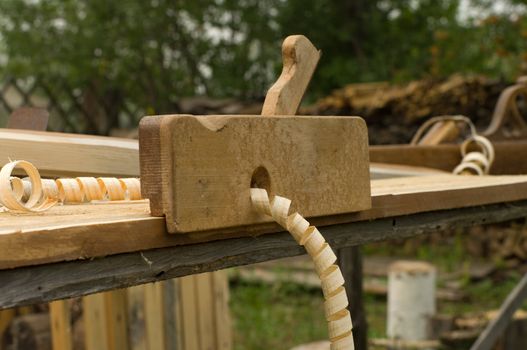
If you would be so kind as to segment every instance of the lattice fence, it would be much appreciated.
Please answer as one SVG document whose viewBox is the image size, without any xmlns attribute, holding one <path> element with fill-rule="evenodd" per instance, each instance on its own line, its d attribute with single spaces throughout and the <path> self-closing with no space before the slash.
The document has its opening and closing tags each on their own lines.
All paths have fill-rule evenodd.
<svg viewBox="0 0 527 350">
<path fill-rule="evenodd" d="M 50 114 L 48 130 L 79 133 L 102 134 L 109 134 L 112 129 L 127 128 L 136 126 L 140 117 L 144 115 L 144 111 L 140 108 L 124 98 L 123 94 L 117 91 L 100 93 L 101 90 L 92 85 L 77 87 L 69 86 L 66 82 L 56 81 L 51 84 L 37 78 L 17 79 L 13 77 L 6 77 L 0 80 L 0 127 L 5 127 L 8 115 L 18 107 L 29 106 L 47 109 Z"/>
</svg>

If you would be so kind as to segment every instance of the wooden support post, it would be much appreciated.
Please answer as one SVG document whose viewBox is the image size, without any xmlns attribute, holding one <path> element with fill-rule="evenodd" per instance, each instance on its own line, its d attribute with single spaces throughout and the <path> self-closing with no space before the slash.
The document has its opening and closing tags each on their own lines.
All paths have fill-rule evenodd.
<svg viewBox="0 0 527 350">
<path fill-rule="evenodd" d="M 15 309 L 13 308 L 11 309 L 0 310 L 0 337 L 2 336 L 4 332 L 9 326 L 9 325 L 15 316 Z"/>
<path fill-rule="evenodd" d="M 73 350 L 71 323 L 70 304 L 69 300 L 60 300 L 49 303 L 49 311 L 51 322 L 51 328 L 52 346 L 53 350 Z"/>
<path fill-rule="evenodd" d="M 164 322 L 165 324 L 164 309 L 164 298 L 163 283 L 152 283 L 144 286 L 144 298 L 145 318 L 146 340 L 146 348 L 150 350 L 159 349 L 165 349 L 166 342 L 165 339 L 165 329 Z"/>
<path fill-rule="evenodd" d="M 351 314 L 353 325 L 353 332 L 355 347 L 358 350 L 365 350 L 368 348 L 367 331 L 368 328 L 364 306 L 363 295 L 362 249 L 360 245 L 351 247 L 340 248 L 337 252 L 338 263 L 345 279 L 345 286 L 350 304 L 348 307 Z"/>
<path fill-rule="evenodd" d="M 109 350 L 107 339 L 108 339 L 108 335 L 106 323 L 105 300 L 103 292 L 98 294 L 88 295 L 82 299 L 85 341 L 85 350 Z"/>
<path fill-rule="evenodd" d="M 129 350 L 129 343 L 127 319 L 127 295 L 126 290 L 121 289 L 105 293 L 104 292 L 106 314 L 106 318 L 109 349 L 116 350 Z"/>
<path fill-rule="evenodd" d="M 435 294 L 436 278 L 436 270 L 434 266 L 425 262 L 409 261 L 397 261 L 390 266 L 389 270 L 388 293 L 388 312 L 387 331 L 388 337 L 405 341 L 414 341 L 427 340 L 429 336 L 431 318 L 436 312 Z"/>
<path fill-rule="evenodd" d="M 223 270 L 221 270 L 211 273 L 212 282 L 213 306 L 215 318 L 216 334 L 216 348 L 219 350 L 230 350 L 233 348 L 232 339 L 232 329 L 229 305 L 229 285 L 227 272 Z"/>
<path fill-rule="evenodd" d="M 85 342 L 86 350 L 126 350 L 129 348 L 128 343 L 127 314 L 126 300 L 127 296 L 125 290 L 118 290 L 104 293 L 90 295 L 83 298 L 83 312 L 85 332 Z"/>
</svg>

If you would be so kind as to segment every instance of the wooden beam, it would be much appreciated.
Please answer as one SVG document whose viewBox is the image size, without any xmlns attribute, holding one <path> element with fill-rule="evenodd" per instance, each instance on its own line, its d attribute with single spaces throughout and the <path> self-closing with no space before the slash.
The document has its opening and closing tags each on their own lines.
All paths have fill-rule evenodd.
<svg viewBox="0 0 527 350">
<path fill-rule="evenodd" d="M 370 146 L 370 162 L 395 164 L 415 166 L 439 169 L 444 171 L 451 172 L 461 161 L 460 146 L 455 144 L 443 144 L 439 145 L 380 145 Z M 527 157 L 527 140 L 517 140 L 515 141 L 499 141 L 493 142 L 496 154 L 495 161 L 491 169 L 491 174 L 498 175 L 504 175 L 527 174 L 527 162 L 518 161 Z"/>
<path fill-rule="evenodd" d="M 96 136 L 48 132 L 15 130 L 11 129 L 0 129 L 0 167 L 7 163 L 10 159 L 21 159 L 29 161 L 38 168 L 42 176 L 54 177 L 69 176 L 101 176 L 134 177 L 139 176 L 139 162 L 138 141 L 136 140 Z"/>
<path fill-rule="evenodd" d="M 471 348 L 471 350 L 491 350 L 494 346 L 499 338 L 503 333 L 508 325 L 514 314 L 523 304 L 527 296 L 527 274 L 525 274 L 520 281 L 514 288 L 503 303 L 497 315 L 487 326 L 478 338 Z"/>
<path fill-rule="evenodd" d="M 257 237 L 247 237 L 215 241 L 187 246 L 177 246 L 134 253 L 120 254 L 96 259 L 65 262 L 5 270 L 0 271 L 0 308 L 5 308 L 95 293 L 102 291 L 188 275 L 304 254 L 303 249 L 286 233 L 276 233 Z M 392 239 L 398 239 L 450 229 L 482 224 L 501 222 L 525 217 L 527 212 L 527 201 L 522 201 L 399 216 L 371 221 L 340 224 L 319 228 L 334 249 Z M 144 230 L 143 235 L 148 236 L 151 232 Z"/>
</svg>

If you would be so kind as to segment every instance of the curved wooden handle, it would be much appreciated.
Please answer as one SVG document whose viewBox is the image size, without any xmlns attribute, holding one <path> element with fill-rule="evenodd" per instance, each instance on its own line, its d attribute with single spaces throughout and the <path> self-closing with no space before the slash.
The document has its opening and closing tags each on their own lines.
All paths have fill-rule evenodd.
<svg viewBox="0 0 527 350">
<path fill-rule="evenodd" d="M 262 116 L 281 115 L 295 115 L 320 58 L 320 52 L 304 35 L 294 35 L 286 38 L 283 43 L 282 48 L 283 69 L 279 78 L 267 93 L 261 114 Z"/>
<path fill-rule="evenodd" d="M 520 77 L 515 85 L 509 87 L 502 92 L 497 103 L 489 126 L 483 134 L 485 136 L 492 140 L 515 139 L 527 139 L 527 124 L 518 107 L 518 98 L 523 97 L 527 102 L 527 84 L 526 77 Z"/>
</svg>

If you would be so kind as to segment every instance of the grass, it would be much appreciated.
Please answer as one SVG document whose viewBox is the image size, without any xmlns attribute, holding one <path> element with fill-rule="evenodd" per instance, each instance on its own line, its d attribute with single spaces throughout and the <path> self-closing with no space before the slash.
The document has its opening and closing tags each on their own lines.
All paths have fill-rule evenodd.
<svg viewBox="0 0 527 350">
<path fill-rule="evenodd" d="M 273 285 L 237 282 L 231 284 L 231 312 L 233 317 L 235 350 L 288 349 L 300 344 L 327 339 L 327 331 L 323 309 L 323 299 L 320 291 L 307 288 L 287 282 L 281 282 Z M 460 302 L 450 302 L 438 301 L 438 313 L 456 315 L 486 311 L 498 308 L 504 299 L 521 278 L 521 274 L 512 270 L 504 270 L 490 278 L 475 282 L 469 280 L 468 275 L 461 274 L 458 280 L 462 289 L 467 295 L 467 300 Z M 474 260 L 463 251 L 461 235 L 456 235 L 445 244 L 422 244 L 409 250 L 406 246 L 394 248 L 394 245 L 371 245 L 364 248 L 364 255 L 381 255 L 426 260 L 436 265 L 439 270 L 444 272 L 467 271 Z M 374 338 L 386 337 L 386 298 L 365 295 L 365 305 L 369 326 L 369 337 Z M 282 270 L 278 273 L 288 273 Z"/>
</svg>

